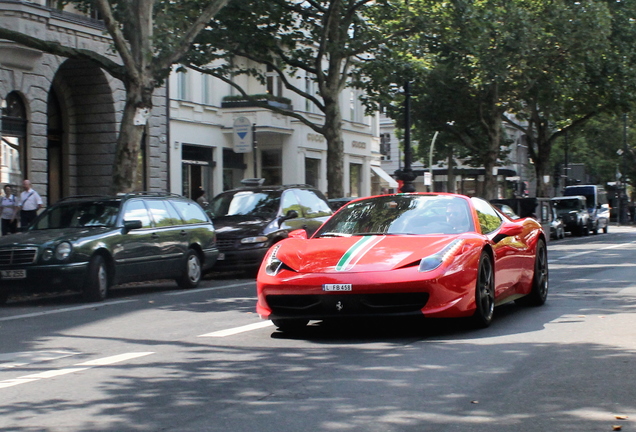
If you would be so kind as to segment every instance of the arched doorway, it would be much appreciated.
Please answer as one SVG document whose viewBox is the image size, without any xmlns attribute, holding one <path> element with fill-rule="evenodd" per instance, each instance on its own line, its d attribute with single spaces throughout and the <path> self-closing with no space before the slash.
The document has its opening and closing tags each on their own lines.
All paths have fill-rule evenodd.
<svg viewBox="0 0 636 432">
<path fill-rule="evenodd" d="M 26 176 L 28 172 L 27 135 L 27 110 L 22 98 L 17 92 L 10 92 L 2 102 L 1 146 L 0 155 L 1 160 L 0 171 L 0 182 L 3 184 L 9 184 L 14 186 L 14 192 L 18 193 L 22 181 Z"/>
<path fill-rule="evenodd" d="M 63 153 L 63 130 L 62 113 L 59 100 L 55 90 L 51 89 L 49 93 L 48 100 L 47 143 L 48 188 L 47 193 L 49 203 L 54 203 L 64 196 Z"/>
<path fill-rule="evenodd" d="M 51 203 L 70 195 L 107 194 L 110 190 L 115 150 L 118 132 L 117 112 L 113 91 L 118 91 L 117 82 L 111 86 L 112 82 L 101 69 L 90 61 L 83 61 L 68 59 L 59 67 L 49 91 L 47 111 L 47 121 L 48 137 L 47 141 L 48 185 L 49 199 Z"/>
</svg>

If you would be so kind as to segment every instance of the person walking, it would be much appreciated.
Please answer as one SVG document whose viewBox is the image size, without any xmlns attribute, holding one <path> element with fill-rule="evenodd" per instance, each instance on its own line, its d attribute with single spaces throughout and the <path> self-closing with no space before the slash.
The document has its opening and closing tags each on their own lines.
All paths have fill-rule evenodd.
<svg viewBox="0 0 636 432">
<path fill-rule="evenodd" d="M 19 209 L 19 205 L 10 185 L 8 184 L 4 186 L 4 195 L 0 203 L 1 232 L 3 236 L 8 234 L 17 232 L 17 214 Z"/>
<path fill-rule="evenodd" d="M 37 211 L 43 206 L 43 202 L 39 194 L 32 188 L 31 183 L 27 178 L 23 182 L 23 186 L 24 190 L 21 194 L 20 203 L 20 225 L 24 228 L 29 226 L 37 216 Z"/>
</svg>

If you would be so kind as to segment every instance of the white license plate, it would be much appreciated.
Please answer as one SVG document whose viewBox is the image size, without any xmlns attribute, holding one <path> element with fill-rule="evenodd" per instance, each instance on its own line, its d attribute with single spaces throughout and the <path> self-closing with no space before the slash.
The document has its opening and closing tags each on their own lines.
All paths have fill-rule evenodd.
<svg viewBox="0 0 636 432">
<path fill-rule="evenodd" d="M 26 270 L 4 270 L 0 272 L 0 275 L 2 279 L 22 279 L 26 278 Z"/>
<path fill-rule="evenodd" d="M 352 284 L 323 284 L 323 291 L 352 291 Z"/>
<path fill-rule="evenodd" d="M 217 256 L 217 260 L 224 260 L 225 258 L 225 254 L 223 253 L 219 253 L 218 258 Z"/>
</svg>

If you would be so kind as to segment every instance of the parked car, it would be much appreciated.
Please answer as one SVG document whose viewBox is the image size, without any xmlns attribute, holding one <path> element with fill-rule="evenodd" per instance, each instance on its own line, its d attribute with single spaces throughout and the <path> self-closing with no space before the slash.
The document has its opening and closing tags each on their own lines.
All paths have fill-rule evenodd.
<svg viewBox="0 0 636 432">
<path fill-rule="evenodd" d="M 531 217 L 538 221 L 546 233 L 550 233 L 552 226 L 555 222 L 554 220 L 553 203 L 550 198 L 540 197 L 526 197 L 524 198 L 498 199 L 489 200 L 491 203 L 498 208 L 505 214 L 514 219 L 514 214 L 519 218 Z"/>
<path fill-rule="evenodd" d="M 551 198 L 557 212 L 557 216 L 563 220 L 566 231 L 578 236 L 584 235 L 588 235 L 591 228 L 591 223 L 586 203 L 586 200 L 584 196 L 564 196 Z"/>
<path fill-rule="evenodd" d="M 502 213 L 508 217 L 513 220 L 521 218 L 519 217 L 509 205 L 498 203 L 493 203 L 494 206 L 499 209 Z"/>
<path fill-rule="evenodd" d="M 310 320 L 325 320 L 342 318 L 391 316 L 470 317 L 477 327 L 490 325 L 495 306 L 513 301 L 529 305 L 542 305 L 548 296 L 548 269 L 546 236 L 539 223 L 532 218 L 508 219 L 485 200 L 455 194 L 407 193 L 364 198 L 347 204 L 336 213 L 310 238 L 301 230 L 292 232 L 289 238 L 273 246 L 266 255 L 257 277 L 257 313 L 264 319 L 270 319 L 282 331 L 302 329 Z"/>
<path fill-rule="evenodd" d="M 357 197 L 342 197 L 338 198 L 332 198 L 328 199 L 328 203 L 330 207 L 334 212 L 346 204 L 355 199 L 357 199 Z"/>
<path fill-rule="evenodd" d="M 32 292 L 65 289 L 80 290 L 88 302 L 106 299 L 110 286 L 126 282 L 162 279 L 175 279 L 180 288 L 197 287 L 203 273 L 214 264 L 218 254 L 214 227 L 202 208 L 194 202 L 178 195 L 157 193 L 135 193 L 115 196 L 68 197 L 46 209 L 25 231 L 0 238 L 0 301 L 5 303 L 10 292 L 21 291 Z"/>
<path fill-rule="evenodd" d="M 610 212 L 610 208 L 608 203 L 607 194 L 603 187 L 595 185 L 573 185 L 567 186 L 564 190 L 564 196 L 584 196 L 586 201 L 586 205 L 589 215 L 590 230 L 593 234 L 597 234 L 600 229 L 606 234 L 608 231 Z"/>
<path fill-rule="evenodd" d="M 565 225 L 562 218 L 558 216 L 555 206 L 551 208 L 552 214 L 552 219 L 550 223 L 550 238 L 556 240 L 565 238 Z"/>
<path fill-rule="evenodd" d="M 279 185 L 277 186 L 247 186 L 220 193 L 211 200 L 207 209 L 216 229 L 220 254 L 214 270 L 227 271 L 239 270 L 252 275 L 257 271 L 267 250 L 274 244 L 287 237 L 289 232 L 298 229 L 304 229 L 310 236 L 333 214 L 324 195 L 318 190 L 308 185 Z"/>
</svg>

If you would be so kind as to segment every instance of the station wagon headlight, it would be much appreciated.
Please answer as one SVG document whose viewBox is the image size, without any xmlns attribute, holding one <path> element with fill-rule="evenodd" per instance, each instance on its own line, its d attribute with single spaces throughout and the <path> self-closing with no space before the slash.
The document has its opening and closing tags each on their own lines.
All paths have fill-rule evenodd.
<svg viewBox="0 0 636 432">
<path fill-rule="evenodd" d="M 56 259 L 61 261 L 66 259 L 70 256 L 72 249 L 72 247 L 70 243 L 66 242 L 61 242 L 55 249 L 55 257 Z"/>
<path fill-rule="evenodd" d="M 253 237 L 249 237 L 243 238 L 240 241 L 241 244 L 251 244 L 267 242 L 268 240 L 269 239 L 265 236 L 257 236 Z"/>
<path fill-rule="evenodd" d="M 49 261 L 52 258 L 54 253 L 52 249 L 45 249 L 42 255 L 42 259 L 45 261 Z"/>
<path fill-rule="evenodd" d="M 440 251 L 421 260 L 418 270 L 420 272 L 426 272 L 434 270 L 444 263 L 448 259 L 452 256 L 456 254 L 461 247 L 465 241 L 458 239 L 452 242 L 445 247 Z"/>
</svg>

